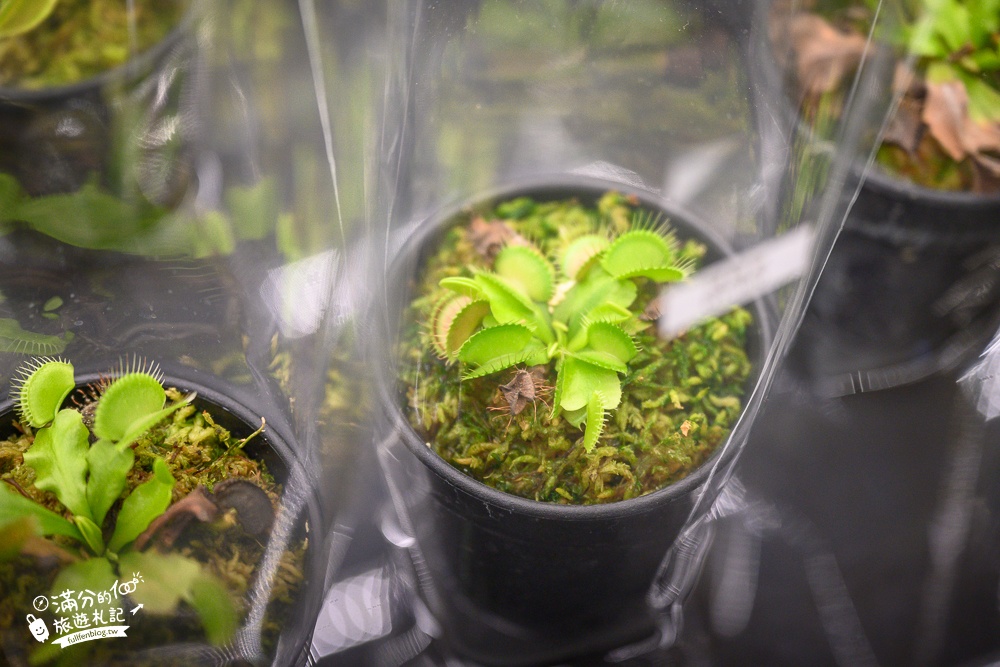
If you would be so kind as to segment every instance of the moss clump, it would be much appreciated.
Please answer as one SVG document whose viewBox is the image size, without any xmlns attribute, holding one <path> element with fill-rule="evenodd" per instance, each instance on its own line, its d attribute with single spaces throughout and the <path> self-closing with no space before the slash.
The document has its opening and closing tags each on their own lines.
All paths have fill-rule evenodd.
<svg viewBox="0 0 1000 667">
<path fill-rule="evenodd" d="M 211 490 L 220 481 L 233 478 L 249 479 L 265 491 L 277 512 L 282 489 L 264 463 L 243 451 L 253 443 L 250 432 L 235 434 L 217 423 L 210 413 L 193 404 L 182 407 L 135 443 L 136 462 L 129 474 L 123 497 L 152 476 L 153 461 L 158 457 L 165 459 L 176 481 L 171 502 L 177 502 L 200 484 Z M 249 591 L 267 544 L 244 530 L 231 510 L 213 523 L 189 525 L 171 550 L 199 561 L 205 571 L 223 582 L 244 615 Z M 25 659 L 36 646 L 26 644 L 26 628 L 21 625 L 36 596 L 48 593 L 61 567 L 55 559 L 20 556 L 0 563 L 0 641 L 6 650 Z M 131 619 L 127 638 L 81 644 L 67 649 L 65 658 L 95 664 L 135 664 L 135 653 L 158 645 L 200 640 L 204 633 L 200 619 L 183 609 L 169 618 L 140 614 Z M 284 552 L 276 572 L 263 628 L 263 648 L 270 653 L 302 588 L 307 541 L 300 540 Z M 23 454 L 35 440 L 30 429 L 14 421 L 11 435 L 0 443 L 0 483 L 9 484 L 61 514 L 66 510 L 52 494 L 34 487 L 34 471 L 23 464 Z M 92 391 L 79 391 L 75 396 L 85 413 Z M 52 537 L 70 551 L 83 555 L 70 539 Z M 170 387 L 166 391 L 170 403 L 180 400 L 183 393 Z"/>
<path fill-rule="evenodd" d="M 136 0 L 133 4 L 118 0 L 61 0 L 50 16 L 36 28 L 24 34 L 0 40 L 0 85 L 34 89 L 68 84 L 83 80 L 124 64 L 135 51 L 142 52 L 163 39 L 178 23 L 188 4 L 188 0 Z M 134 8 L 134 15 L 129 16 L 129 7 Z"/>
<path fill-rule="evenodd" d="M 470 220 L 502 222 L 509 242 L 511 233 L 529 240 L 549 257 L 585 234 L 622 233 L 630 229 L 638 203 L 617 193 L 608 193 L 592 208 L 573 200 L 542 202 L 521 198 L 502 203 L 491 211 L 473 212 L 446 231 L 436 253 L 429 258 L 406 317 L 400 346 L 400 379 L 410 423 L 445 460 L 475 478 L 499 490 L 530 499 L 566 504 L 593 504 L 623 500 L 649 493 L 682 479 L 705 460 L 724 441 L 741 410 L 741 398 L 751 367 L 744 348 L 751 315 L 740 307 L 720 318 L 712 319 L 668 343 L 658 339 L 651 325 L 633 336 L 641 350 L 622 379 L 622 404 L 609 414 L 607 425 L 596 448 L 587 453 L 582 445 L 583 433 L 560 416 L 551 417 L 551 387 L 556 379 L 553 367 L 540 368 L 537 380 L 540 397 L 515 416 L 510 414 L 499 387 L 512 379 L 513 371 L 462 381 L 460 364 L 448 364 L 436 356 L 426 325 L 446 289 L 438 286 L 442 278 L 462 275 L 471 267 L 489 268 L 491 261 L 482 235 L 469 235 Z M 632 311 L 642 312 L 657 294 L 656 286 L 646 282 Z M 694 261 L 704 255 L 704 247 L 691 239 L 682 248 L 681 255 Z"/>
</svg>

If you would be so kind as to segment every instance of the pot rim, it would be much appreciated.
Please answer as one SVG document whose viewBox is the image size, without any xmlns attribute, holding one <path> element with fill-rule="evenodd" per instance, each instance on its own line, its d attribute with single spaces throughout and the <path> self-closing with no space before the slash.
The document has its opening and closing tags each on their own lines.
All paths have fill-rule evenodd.
<svg viewBox="0 0 1000 667">
<path fill-rule="evenodd" d="M 8 85 L 0 85 L 0 101 L 29 104 L 57 102 L 65 98 L 72 98 L 89 91 L 102 89 L 112 83 L 137 79 L 160 59 L 181 42 L 184 36 L 196 22 L 195 10 L 201 0 L 188 0 L 188 5 L 178 22 L 166 33 L 164 37 L 144 50 L 131 56 L 123 64 L 102 71 L 88 78 L 72 82 L 38 88 L 24 88 Z"/>
<path fill-rule="evenodd" d="M 411 452 L 433 472 L 449 484 L 497 509 L 550 520 L 577 521 L 599 521 L 653 511 L 663 504 L 678 500 L 702 485 L 719 466 L 731 461 L 738 451 L 731 441 L 732 433 L 712 452 L 709 458 L 682 479 L 657 490 L 626 500 L 591 505 L 561 504 L 532 500 L 501 491 L 475 479 L 454 467 L 437 454 L 411 427 L 394 395 L 395 379 L 394 369 L 384 365 L 378 384 L 380 399 L 388 408 L 391 423 Z M 731 245 L 695 214 L 659 197 L 658 193 L 629 184 L 587 176 L 557 174 L 502 184 L 471 200 L 446 207 L 420 221 L 420 229 L 406 242 L 409 247 L 420 248 L 447 222 L 471 207 L 520 196 L 535 196 L 564 192 L 562 198 L 598 196 L 610 190 L 636 196 L 641 207 L 662 212 L 673 227 L 696 232 L 715 254 L 726 256 L 735 252 Z M 771 309 L 763 298 L 745 305 L 755 316 L 747 344 L 749 348 L 759 345 L 760 349 L 750 351 L 756 362 L 746 384 L 745 399 L 750 396 L 759 378 L 762 364 L 773 336 Z M 408 251 L 400 248 L 388 262 L 390 277 L 400 273 L 399 263 Z M 396 335 L 385 330 L 386 342 L 394 341 Z M 388 327 L 391 318 L 379 318 Z M 404 284 L 404 280 L 394 280 L 389 284 Z"/>
</svg>

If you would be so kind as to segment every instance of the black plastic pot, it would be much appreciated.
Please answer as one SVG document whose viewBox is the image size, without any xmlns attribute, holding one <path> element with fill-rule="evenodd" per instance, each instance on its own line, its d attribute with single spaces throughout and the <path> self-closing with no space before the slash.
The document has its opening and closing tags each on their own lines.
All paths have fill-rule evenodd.
<svg viewBox="0 0 1000 667">
<path fill-rule="evenodd" d="M 1000 325 L 1000 196 L 934 190 L 894 177 L 876 164 L 867 172 L 860 161 L 851 166 L 843 197 L 857 195 L 811 300 L 790 356 L 794 370 L 823 395 L 834 396 L 900 386 L 964 364 L 978 355 Z M 773 126 L 777 119 L 783 139 L 809 135 L 793 106 L 767 32 L 770 2 L 758 3 L 749 48 L 752 86 L 760 108 L 761 134 L 776 140 Z"/>
<path fill-rule="evenodd" d="M 118 67 L 78 82 L 39 89 L 26 89 L 0 86 L 0 171 L 14 175 L 29 195 L 36 196 L 75 191 L 96 174 L 104 178 L 110 161 L 111 134 L 119 101 L 128 97 L 146 100 L 151 108 L 157 105 L 176 103 L 177 94 L 167 95 L 154 84 L 149 83 L 167 61 L 184 58 L 197 20 L 195 8 L 198 2 L 194 2 L 178 25 L 159 42 Z M 176 89 L 177 72 L 172 72 L 170 87 Z M 154 114 L 162 117 L 163 109 Z"/>
<path fill-rule="evenodd" d="M 1000 326 L 1000 196 L 981 196 L 970 193 L 947 193 L 921 188 L 874 171 L 866 179 L 817 286 L 791 355 L 825 395 L 842 395 L 903 385 L 958 367 L 976 358 Z"/>
<path fill-rule="evenodd" d="M 304 578 L 290 614 L 282 620 L 283 628 L 272 655 L 267 656 L 272 665 L 283 667 L 307 664 L 312 634 L 321 603 L 325 558 L 318 546 L 323 543 L 319 533 L 323 524 L 318 498 L 314 488 L 301 488 L 307 477 L 294 446 L 295 439 L 282 415 L 260 407 L 260 402 L 248 393 L 213 376 L 183 367 L 164 368 L 164 386 L 177 388 L 185 392 L 197 392 L 195 406 L 210 411 L 217 424 L 244 438 L 259 427 L 261 416 L 267 420 L 266 430 L 246 444 L 245 453 L 252 458 L 264 462 L 277 481 L 282 484 L 284 504 L 299 508 L 297 517 L 289 517 L 294 524 L 291 535 L 295 541 L 308 537 L 309 547 L 306 553 Z M 151 648 L 123 658 L 150 664 L 177 664 L 184 661 L 201 662 L 210 654 L 215 665 L 246 664 L 249 659 L 259 660 L 259 656 L 243 655 L 255 645 L 255 641 L 243 642 L 237 639 L 237 645 L 247 644 L 250 648 L 232 647 L 216 650 L 205 644 L 187 644 Z M 79 387 L 100 379 L 101 371 L 76 372 Z M 9 399 L 0 404 L 0 423 L 8 424 L 13 414 L 13 404 Z M 17 648 L 0 646 L 0 652 L 9 650 L 15 656 Z M 250 590 L 251 606 L 261 604 Z M 275 533 L 279 530 L 280 520 L 275 525 Z M 111 368 L 116 362 L 99 368 Z M 294 496 L 295 502 L 286 501 Z"/>
<path fill-rule="evenodd" d="M 422 597 L 441 626 L 445 643 L 458 653 L 486 664 L 521 665 L 550 663 L 600 651 L 649 636 L 654 630 L 653 617 L 644 599 L 659 563 L 681 530 L 714 464 L 727 465 L 734 455 L 734 448 L 715 455 L 681 482 L 639 498 L 604 505 L 570 506 L 537 502 L 502 493 L 465 475 L 440 458 L 408 424 L 394 377 L 382 377 L 380 391 L 389 441 L 395 443 L 382 456 L 403 534 L 415 537 L 407 546 L 415 569 Z M 415 275 L 439 234 L 455 219 L 451 214 L 427 222 L 406 243 L 387 276 L 391 291 L 388 322 L 396 327 Z M 629 188 L 581 179 L 567 184 L 511 189 L 485 199 L 492 202 L 524 195 L 543 201 L 573 197 L 592 203 L 609 188 L 627 192 Z M 642 196 L 645 207 L 664 211 L 680 238 L 697 237 L 710 247 L 705 263 L 729 253 L 726 245 L 690 216 Z M 757 329 L 749 337 L 749 353 L 758 368 L 770 336 L 769 320 L 761 303 L 754 306 Z"/>
</svg>

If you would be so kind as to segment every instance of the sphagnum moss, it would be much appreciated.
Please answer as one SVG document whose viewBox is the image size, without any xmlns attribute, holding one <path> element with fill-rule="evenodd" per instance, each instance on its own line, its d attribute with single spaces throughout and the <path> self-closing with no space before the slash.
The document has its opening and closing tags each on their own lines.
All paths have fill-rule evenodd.
<svg viewBox="0 0 1000 667">
<path fill-rule="evenodd" d="M 401 379 L 411 424 L 443 459 L 475 478 L 499 490 L 530 499 L 565 504 L 596 504 L 628 499 L 660 489 L 685 477 L 723 443 L 741 410 L 741 398 L 751 366 L 745 351 L 746 331 L 753 318 L 741 307 L 692 329 L 671 342 L 660 341 L 651 326 L 633 335 L 639 349 L 622 381 L 622 404 L 606 415 L 607 424 L 597 445 L 589 452 L 581 445 L 584 433 L 560 415 L 551 417 L 551 394 L 543 389 L 555 385 L 555 370 L 545 366 L 538 377 L 542 389 L 533 404 L 512 416 L 498 388 L 513 378 L 514 370 L 463 381 L 461 365 L 445 363 L 434 351 L 425 325 L 446 290 L 438 285 L 442 278 L 460 275 L 470 267 L 489 268 L 489 261 L 468 237 L 468 225 L 458 224 L 446 231 L 437 252 L 429 258 L 407 316 L 401 342 Z M 483 216 L 485 220 L 500 221 L 550 256 L 584 234 L 623 233 L 631 228 L 637 203 L 625 196 L 609 192 L 592 209 L 572 200 L 540 203 L 524 197 L 505 202 Z M 641 284 L 637 313 L 656 296 L 656 284 Z M 689 240 L 679 252 L 694 261 L 704 255 L 704 246 Z"/>
</svg>

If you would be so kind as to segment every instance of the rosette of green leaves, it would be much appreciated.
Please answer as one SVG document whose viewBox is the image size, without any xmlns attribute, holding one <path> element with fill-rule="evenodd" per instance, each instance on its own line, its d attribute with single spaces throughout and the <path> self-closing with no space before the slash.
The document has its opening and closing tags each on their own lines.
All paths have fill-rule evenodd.
<svg viewBox="0 0 1000 667">
<path fill-rule="evenodd" d="M 439 284 L 454 293 L 437 305 L 430 323 L 431 340 L 437 352 L 447 360 L 461 362 L 467 367 L 462 379 L 480 378 L 521 364 L 528 366 L 554 364 L 557 377 L 552 416 L 561 413 L 575 426 L 585 426 L 583 445 L 591 452 L 603 431 L 607 412 L 616 408 L 621 401 L 621 379 L 638 350 L 631 335 L 644 326 L 632 309 L 639 293 L 637 283 L 643 279 L 661 283 L 683 280 L 691 266 L 678 258 L 678 247 L 674 236 L 656 229 L 642 228 L 629 231 L 612 240 L 593 234 L 576 239 L 563 250 L 556 264 L 531 245 L 508 245 L 499 251 L 492 270 L 471 269 L 471 276 L 446 278 Z"/>
<path fill-rule="evenodd" d="M 14 384 L 15 400 L 22 424 L 36 429 L 34 442 L 24 454 L 24 464 L 35 471 L 35 487 L 53 493 L 72 518 L 67 518 L 16 492 L 10 485 L 0 483 L 0 536 L 17 535 L 20 542 L 36 536 L 62 536 L 80 543 L 82 559 L 66 553 L 65 559 L 74 561 L 60 572 L 53 585 L 54 592 L 70 589 L 110 590 L 119 578 L 138 572 L 152 573 L 171 570 L 170 585 L 162 586 L 152 582 L 131 595 L 153 613 L 171 611 L 181 599 L 190 603 L 199 613 L 211 641 L 225 642 L 236 628 L 236 610 L 220 582 L 203 572 L 197 562 L 179 555 L 132 551 L 132 542 L 169 506 L 175 481 L 164 459 L 156 457 L 150 477 L 126 495 L 112 523 L 108 511 L 120 499 L 136 459 L 131 445 L 176 410 L 193 400 L 193 394 L 166 407 L 166 394 L 155 369 L 124 369 L 121 375 L 103 389 L 94 411 L 92 428 L 88 428 L 79 410 L 60 407 L 75 386 L 74 369 L 68 361 L 43 358 L 28 364 Z M 57 552 L 61 548 L 53 543 L 48 547 Z M 91 431 L 97 440 L 91 444 Z"/>
</svg>

